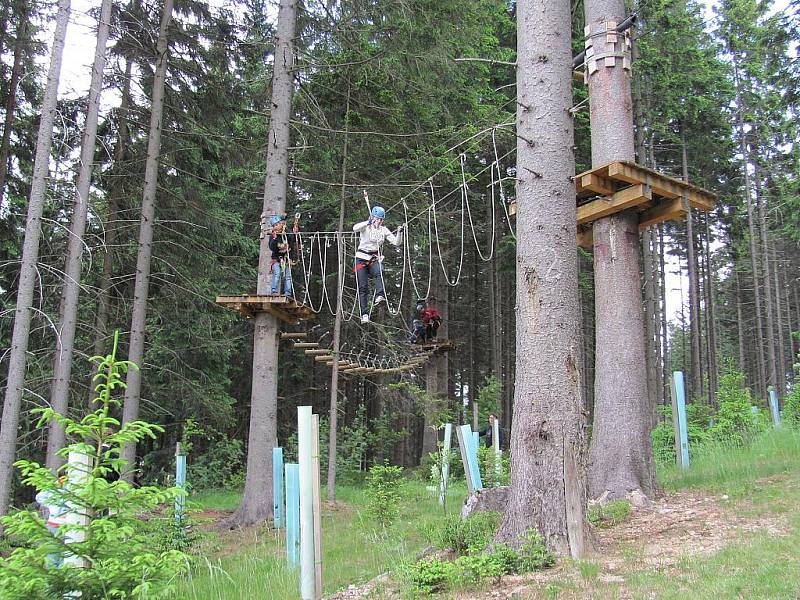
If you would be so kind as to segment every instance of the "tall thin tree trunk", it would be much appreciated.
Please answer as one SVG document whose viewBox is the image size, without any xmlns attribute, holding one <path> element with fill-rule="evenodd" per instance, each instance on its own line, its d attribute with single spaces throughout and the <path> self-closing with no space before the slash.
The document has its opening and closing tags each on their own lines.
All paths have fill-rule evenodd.
<svg viewBox="0 0 800 600">
<path fill-rule="evenodd" d="M 168 63 L 168 32 L 173 10 L 173 0 L 165 0 L 161 20 L 156 50 L 156 65 L 152 95 L 151 112 L 139 235 L 137 261 L 128 359 L 139 367 L 128 372 L 124 400 L 122 422 L 124 424 L 137 420 L 139 415 L 143 363 L 145 354 L 146 319 L 152 251 L 160 148 L 166 74 Z M 126 461 L 125 479 L 132 480 L 135 472 L 136 445 L 130 442 L 123 449 L 120 457 Z"/>
<path fill-rule="evenodd" d="M 258 312 L 255 319 L 252 388 L 245 489 L 239 506 L 226 523 L 230 525 L 249 525 L 258 523 L 273 515 L 273 490 L 271 484 L 272 462 L 272 450 L 277 444 L 278 327 L 277 319 L 269 313 Z M 292 70 L 294 66 L 294 38 L 297 0 L 281 0 L 278 11 L 271 105 L 263 211 L 265 215 L 284 213 L 288 184 L 291 103 L 293 90 Z M 269 237 L 264 235 L 260 247 L 257 293 L 266 296 L 271 291 Z"/>
<path fill-rule="evenodd" d="M 778 262 L 777 252 L 773 244 L 773 263 L 774 273 L 776 321 L 777 348 L 776 369 L 776 390 L 780 398 L 785 393 L 786 385 L 785 350 L 783 332 L 783 323 L 781 301 L 780 276 Z"/>
<path fill-rule="evenodd" d="M 770 246 L 768 236 L 768 227 L 765 208 L 766 200 L 763 196 L 758 161 L 757 157 L 754 163 L 755 167 L 754 172 L 756 192 L 755 196 L 758 218 L 758 224 L 762 265 L 764 298 L 766 307 L 767 370 L 768 384 L 774 387 L 778 394 L 782 395 L 782 388 L 778 374 L 776 357 L 775 320 L 772 281 L 772 270 L 770 266 Z"/>
<path fill-rule="evenodd" d="M 519 542 L 531 527 L 541 532 L 548 547 L 559 553 L 581 558 L 586 548 L 585 514 L 585 460 L 586 426 L 579 368 L 581 348 L 576 251 L 576 210 L 574 195 L 573 125 L 569 110 L 572 104 L 571 76 L 570 9 L 568 2 L 519 0 L 517 4 L 517 202 L 517 340 L 514 415 L 510 440 L 512 481 L 507 508 L 496 538 Z"/>
<path fill-rule="evenodd" d="M 717 341 L 718 337 L 717 328 L 715 281 L 712 256 L 710 248 L 711 231 L 709 223 L 711 215 L 705 214 L 705 223 L 706 288 L 707 292 L 706 303 L 708 349 L 709 397 L 709 403 L 714 404 L 717 387 L 718 375 L 717 352 Z"/>
<path fill-rule="evenodd" d="M 701 397 L 704 393 L 701 347 L 701 341 L 699 289 L 698 264 L 696 237 L 694 231 L 694 215 L 691 206 L 688 211 L 686 222 L 687 245 L 687 258 L 689 285 L 689 311 L 691 346 L 691 379 L 690 398 Z M 684 181 L 689 182 L 687 149 L 683 128 L 681 134 L 682 164 L 682 172 Z"/>
<path fill-rule="evenodd" d="M 654 279 L 655 275 L 649 267 L 652 263 L 652 257 L 653 251 L 651 243 L 651 229 L 646 229 L 642 236 L 644 288 L 645 315 L 646 357 L 647 385 L 649 401 L 654 423 L 657 422 L 657 407 L 659 403 L 658 396 L 658 372 L 655 325 L 656 304 Z"/>
<path fill-rule="evenodd" d="M 69 403 L 70 379 L 77 318 L 84 239 L 88 210 L 90 186 L 92 177 L 100 99 L 103 85 L 103 74 L 106 62 L 106 47 L 110 25 L 112 0 L 102 0 L 98 25 L 95 56 L 92 71 L 81 150 L 79 174 L 65 260 L 65 271 L 60 310 L 60 333 L 56 341 L 50 402 L 52 408 L 61 415 L 67 415 Z M 50 424 L 45 465 L 54 472 L 65 462 L 58 453 L 65 445 L 65 433 L 63 425 L 54 420 Z"/>
<path fill-rule="evenodd" d="M 28 37 L 29 24 L 28 19 L 28 2 L 22 2 L 20 20 L 18 25 L 14 53 L 12 70 L 8 85 L 2 140 L 0 144 L 0 210 L 2 210 L 4 196 L 7 180 L 10 149 L 10 143 L 14 117 L 16 110 L 16 96 L 22 68 L 23 49 Z"/>
<path fill-rule="evenodd" d="M 742 293 L 740 280 L 738 266 L 734 263 L 736 304 L 737 316 L 738 344 L 739 358 L 739 368 L 741 373 L 744 374 L 747 372 L 746 365 L 745 338 L 744 325 L 744 319 L 742 307 Z"/>
<path fill-rule="evenodd" d="M 648 400 L 647 378 L 645 368 L 645 332 L 640 271 L 642 256 L 636 211 L 625 211 L 595 221 L 593 225 L 595 269 L 596 341 L 595 408 L 590 454 L 589 491 L 592 498 L 621 499 L 634 490 L 652 498 L 657 489 L 651 439 L 652 413 Z M 631 103 L 630 73 L 623 66 L 623 59 L 617 58 L 614 67 L 601 66 L 589 79 L 592 165 L 597 167 L 618 160 L 634 161 L 634 138 Z M 623 0 L 586 0 L 585 7 L 587 28 L 600 53 L 606 52 L 607 28 L 609 22 L 621 23 L 626 14 Z M 624 51 L 624 37 L 620 35 L 616 45 Z"/>
<path fill-rule="evenodd" d="M 53 125 L 56 111 L 57 93 L 70 8 L 70 0 L 59 0 L 54 38 L 38 133 L 19 279 L 14 315 L 14 325 L 10 350 L 8 372 L 0 433 L 0 516 L 7 515 L 9 507 L 21 403 L 24 391 L 27 351 L 28 347 L 34 289 L 37 278 L 37 269 L 42 216 L 52 141 Z"/>
<path fill-rule="evenodd" d="M 756 355 L 759 381 L 758 390 L 759 397 L 763 399 L 766 393 L 767 381 L 765 366 L 764 347 L 764 332 L 758 270 L 756 244 L 757 237 L 755 225 L 752 192 L 749 170 L 749 156 L 744 125 L 744 108 L 740 90 L 740 82 L 737 69 L 734 68 L 735 87 L 737 110 L 737 123 L 739 131 L 740 151 L 742 155 L 742 167 L 744 182 L 749 238 L 750 260 L 752 272 L 756 327 Z"/>
<path fill-rule="evenodd" d="M 661 352 L 662 360 L 661 364 L 662 370 L 662 395 L 664 395 L 665 382 L 669 381 L 671 364 L 671 359 L 669 353 L 669 345 L 667 321 L 666 306 L 666 293 L 665 246 L 663 228 L 663 224 L 658 224 L 658 257 L 659 279 L 660 309 Z"/>
<path fill-rule="evenodd" d="M 330 387 L 329 438 L 327 485 L 327 501 L 335 504 L 335 489 L 337 462 L 338 403 L 339 356 L 343 310 L 343 281 L 345 265 L 344 255 L 346 250 L 343 238 L 346 189 L 349 134 L 349 116 L 351 87 L 348 81 L 346 97 L 344 120 L 344 138 L 342 147 L 340 207 L 337 234 L 337 298 L 333 337 L 333 359 Z"/>
<path fill-rule="evenodd" d="M 422 445 L 422 459 L 430 453 L 436 452 L 438 444 L 438 435 L 437 424 L 434 417 L 445 407 L 448 398 L 447 367 L 445 352 L 432 355 L 425 364 L 425 388 L 428 402 L 424 409 L 424 427 Z M 434 272 L 431 287 L 431 294 L 428 300 L 439 312 L 443 320 L 438 332 L 439 339 L 447 339 L 447 283 L 443 276 L 440 272 Z"/>
<path fill-rule="evenodd" d="M 109 200 L 105 225 L 105 234 L 103 254 L 103 268 L 98 288 L 97 311 L 95 323 L 94 355 L 102 355 L 108 339 L 108 316 L 110 311 L 114 256 L 114 250 L 117 240 L 117 220 L 123 193 L 123 184 L 121 178 L 117 178 L 112 183 L 112 187 L 109 193 Z M 133 62 L 126 59 L 126 65 L 120 105 L 117 113 L 118 117 L 118 133 L 117 142 L 115 147 L 112 171 L 121 173 L 121 165 L 125 161 L 130 140 L 128 121 L 128 116 L 130 104 L 131 79 Z M 90 399 L 94 398 L 94 390 L 90 389 Z"/>
</svg>

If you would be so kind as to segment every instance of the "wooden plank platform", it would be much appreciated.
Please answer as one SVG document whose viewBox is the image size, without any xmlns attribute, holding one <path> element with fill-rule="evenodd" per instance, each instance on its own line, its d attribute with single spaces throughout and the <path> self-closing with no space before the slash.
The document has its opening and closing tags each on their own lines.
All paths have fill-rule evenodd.
<svg viewBox="0 0 800 600">
<path fill-rule="evenodd" d="M 448 340 L 441 340 L 441 341 L 426 343 L 416 346 L 419 350 L 421 352 L 428 354 L 448 352 L 455 349 L 455 344 Z"/>
<path fill-rule="evenodd" d="M 626 210 L 638 210 L 640 232 L 651 225 L 669 220 L 678 220 L 684 218 L 690 208 L 706 212 L 712 210 L 716 203 L 716 195 L 702 188 L 631 162 L 617 161 L 576 175 L 575 180 L 577 203 L 578 245 L 584 247 L 591 247 L 593 238 L 591 224 L 595 220 Z"/>
<path fill-rule="evenodd" d="M 284 322 L 298 325 L 301 321 L 315 318 L 315 314 L 309 307 L 298 303 L 292 298 L 280 295 L 241 295 L 239 296 L 217 296 L 216 303 L 235 310 L 247 318 L 251 318 L 260 312 L 267 312 Z"/>
</svg>

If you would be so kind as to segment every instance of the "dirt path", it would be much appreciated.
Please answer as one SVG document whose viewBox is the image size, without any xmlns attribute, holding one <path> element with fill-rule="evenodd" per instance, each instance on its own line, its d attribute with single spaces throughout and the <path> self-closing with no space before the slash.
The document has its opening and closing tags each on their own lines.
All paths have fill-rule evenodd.
<svg viewBox="0 0 800 600">
<path fill-rule="evenodd" d="M 561 560 L 554 569 L 520 576 L 506 576 L 489 591 L 454 594 L 449 597 L 460 600 L 519 599 L 552 598 L 558 583 L 569 582 L 571 590 L 564 598 L 592 598 L 594 586 L 584 586 L 585 571 L 590 571 L 590 577 L 597 584 L 620 584 L 619 597 L 627 597 L 624 586 L 626 572 L 653 569 L 667 572 L 686 556 L 703 556 L 712 554 L 741 539 L 743 534 L 762 531 L 777 536 L 786 534 L 788 526 L 786 517 L 779 515 L 742 516 L 748 512 L 747 502 L 739 499 L 734 503 L 726 496 L 716 496 L 700 491 L 671 492 L 648 508 L 636 509 L 625 522 L 610 529 L 594 529 L 594 550 L 584 565 Z M 370 598 L 399 598 L 399 594 L 386 590 L 392 586 L 385 575 L 362 586 L 354 586 L 331 597 L 327 600 L 348 600 Z"/>
</svg>

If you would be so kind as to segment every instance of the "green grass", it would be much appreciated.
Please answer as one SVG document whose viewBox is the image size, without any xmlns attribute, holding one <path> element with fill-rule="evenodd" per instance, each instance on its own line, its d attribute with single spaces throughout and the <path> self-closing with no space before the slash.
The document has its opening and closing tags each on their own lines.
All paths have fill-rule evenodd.
<svg viewBox="0 0 800 600">
<path fill-rule="evenodd" d="M 625 583 L 604 583 L 599 561 L 578 561 L 573 564 L 573 577 L 562 571 L 557 578 L 536 588 L 537 598 L 655 598 L 673 600 L 738 598 L 789 599 L 800 598 L 800 528 L 800 433 L 782 430 L 765 432 L 747 446 L 711 445 L 693 449 L 691 469 L 684 473 L 671 466 L 659 466 L 659 480 L 667 491 L 691 488 L 729 496 L 723 506 L 737 516 L 779 515 L 788 526 L 785 535 L 776 536 L 763 533 L 743 533 L 737 541 L 712 556 L 680 557 L 676 565 L 664 571 L 643 568 L 637 559 L 635 547 L 623 551 L 624 563 L 619 572 Z M 337 487 L 339 509 L 323 511 L 323 544 L 324 594 L 330 594 L 349 585 L 362 583 L 415 557 L 426 544 L 424 532 L 441 518 L 441 509 L 422 484 L 410 481 L 406 486 L 399 521 L 386 533 L 366 516 L 364 491 L 358 487 Z M 262 529 L 247 546 L 234 537 L 220 543 L 229 550 L 219 558 L 208 561 L 185 580 L 176 598 L 193 600 L 227 600 L 266 597 L 276 600 L 298 597 L 298 574 L 286 568 L 283 533 Z M 192 498 L 202 509 L 229 510 L 238 506 L 239 494 L 231 492 L 212 492 Z M 450 512 L 458 510 L 464 494 L 463 484 L 455 489 L 449 501 Z"/>
<path fill-rule="evenodd" d="M 768 430 L 759 435 L 748 445 L 707 444 L 693 451 L 689 470 L 684 473 L 673 465 L 659 467 L 659 478 L 665 490 L 674 490 L 682 488 L 698 488 L 738 496 L 742 496 L 750 493 L 758 480 L 770 476 L 797 472 L 800 468 L 800 433 L 788 429 Z"/>
<path fill-rule="evenodd" d="M 409 482 L 405 485 L 400 517 L 386 532 L 381 525 L 372 521 L 365 513 L 366 498 L 362 489 L 351 487 L 337 488 L 337 499 L 341 505 L 335 510 L 323 509 L 323 552 L 324 594 L 330 594 L 353 583 L 362 583 L 395 567 L 400 563 L 413 557 L 427 545 L 423 531 L 440 520 L 443 514 L 437 499 L 430 496 L 422 483 Z M 284 532 L 264 529 L 257 543 L 226 556 L 208 561 L 192 573 L 178 591 L 175 598 L 197 600 L 228 600 L 264 597 L 265 590 L 269 590 L 269 597 L 274 600 L 298 598 L 298 573 L 286 567 Z M 192 498 L 203 509 L 235 508 L 239 495 L 220 492 Z M 459 510 L 464 493 L 463 486 L 455 486 L 448 503 L 450 512 Z"/>
<path fill-rule="evenodd" d="M 682 556 L 676 567 L 663 571 L 653 569 L 637 570 L 630 564 L 622 573 L 626 583 L 608 585 L 596 584 L 580 597 L 603 598 L 619 598 L 624 587 L 626 597 L 638 599 L 653 598 L 664 600 L 718 600 L 723 598 L 772 599 L 800 599 L 800 514 L 797 509 L 800 504 L 800 433 L 785 430 L 767 431 L 747 446 L 708 445 L 695 451 L 690 470 L 684 474 L 672 466 L 659 469 L 660 480 L 667 491 L 685 488 L 704 489 L 730 497 L 726 508 L 739 516 L 764 515 L 780 515 L 786 518 L 787 529 L 783 535 L 759 532 L 741 534 L 739 540 L 711 556 Z"/>
</svg>

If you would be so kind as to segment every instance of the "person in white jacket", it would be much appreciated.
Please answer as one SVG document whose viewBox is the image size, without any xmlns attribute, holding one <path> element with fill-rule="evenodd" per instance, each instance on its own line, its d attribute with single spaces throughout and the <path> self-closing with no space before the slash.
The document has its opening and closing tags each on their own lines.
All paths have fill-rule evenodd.
<svg viewBox="0 0 800 600">
<path fill-rule="evenodd" d="M 369 323 L 368 299 L 369 279 L 375 278 L 375 296 L 374 305 L 377 306 L 386 301 L 382 271 L 383 256 L 381 250 L 383 242 L 388 240 L 392 245 L 399 246 L 402 240 L 402 226 L 399 226 L 394 234 L 383 224 L 386 213 L 384 207 L 376 206 L 371 209 L 370 220 L 358 223 L 353 226 L 353 231 L 360 233 L 360 239 L 356 254 L 356 261 L 355 270 L 362 323 Z"/>
</svg>

